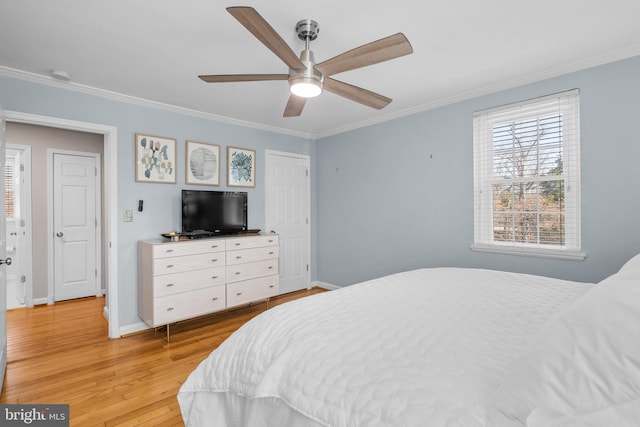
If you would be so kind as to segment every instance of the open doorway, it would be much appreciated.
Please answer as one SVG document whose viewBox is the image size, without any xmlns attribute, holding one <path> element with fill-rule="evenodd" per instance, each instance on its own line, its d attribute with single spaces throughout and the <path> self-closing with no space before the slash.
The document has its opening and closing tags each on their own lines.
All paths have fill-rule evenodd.
<svg viewBox="0 0 640 427">
<path fill-rule="evenodd" d="M 32 278 L 31 237 L 31 147 L 26 145 L 7 144 L 6 151 L 5 184 L 6 252 L 14 261 L 7 269 L 7 281 L 6 298 L 7 309 L 33 306 L 31 283 Z"/>
<path fill-rule="evenodd" d="M 115 281 L 117 277 L 117 169 L 116 161 L 117 157 L 117 131 L 115 127 L 43 116 L 8 111 L 6 115 L 7 123 L 26 124 L 61 130 L 77 131 L 92 134 L 101 141 L 103 172 L 102 202 L 103 210 L 102 223 L 104 227 L 102 243 L 103 286 L 106 296 L 105 316 L 108 320 L 108 334 L 110 338 L 117 338 L 121 337 L 118 319 L 118 291 Z M 37 209 L 46 213 L 46 207 L 39 209 L 35 204 L 36 200 L 41 201 L 40 198 L 32 197 L 34 203 L 32 210 L 34 217 Z M 49 294 L 44 293 L 45 300 L 34 299 L 34 304 L 47 303 Z M 38 293 L 38 298 L 43 298 L 42 293 Z M 46 177 L 41 179 L 46 182 Z M 46 237 L 51 239 L 52 235 Z"/>
<path fill-rule="evenodd" d="M 98 283 L 98 288 L 89 294 L 102 295 L 104 279 L 102 275 L 104 260 L 99 257 L 102 251 L 94 246 L 100 243 L 103 228 L 101 211 L 96 213 L 96 203 L 91 203 L 92 215 L 88 217 L 83 206 L 79 206 L 76 202 L 80 194 L 86 193 L 86 188 L 79 185 L 76 180 L 89 177 L 98 184 L 90 187 L 97 195 L 97 199 L 101 201 L 101 165 L 97 161 L 103 157 L 103 139 L 102 135 L 21 123 L 7 123 L 6 138 L 9 144 L 28 145 L 31 149 L 31 197 L 33 205 L 32 226 L 32 254 L 33 264 L 40 267 L 33 271 L 31 291 L 34 304 L 50 304 L 63 299 L 71 299 L 66 294 L 62 296 L 62 290 L 78 282 L 78 271 L 90 272 L 92 281 Z M 77 234 L 82 227 L 90 230 L 82 234 L 97 234 L 99 238 L 92 238 L 93 247 L 83 247 L 81 252 L 96 256 L 88 260 L 71 250 L 74 247 L 87 246 L 71 235 Z M 71 161 L 55 163 L 51 160 L 56 153 L 71 153 L 63 157 L 69 158 L 92 159 L 91 167 L 81 168 Z M 59 262 L 61 253 L 72 253 L 77 256 L 67 262 Z M 65 210 L 54 212 L 52 206 L 73 205 Z M 58 287 L 57 283 L 62 276 L 65 280 L 65 287 Z M 57 248 L 59 242 L 67 243 L 63 251 Z M 60 189 L 53 184 L 64 181 Z M 55 233 L 62 234 L 63 230 L 66 234 L 57 238 Z M 70 269 L 74 270 L 68 275 L 62 274 Z M 90 269 L 85 265 L 89 260 Z M 71 280 L 67 280 L 66 276 L 71 276 Z"/>
</svg>

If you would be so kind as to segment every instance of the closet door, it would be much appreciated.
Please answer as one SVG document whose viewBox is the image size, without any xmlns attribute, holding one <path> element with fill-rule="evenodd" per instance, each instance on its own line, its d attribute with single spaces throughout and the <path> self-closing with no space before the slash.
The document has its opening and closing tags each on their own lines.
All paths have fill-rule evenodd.
<svg viewBox="0 0 640 427">
<path fill-rule="evenodd" d="M 311 287 L 310 271 L 310 161 L 308 156 L 291 153 L 276 152 L 267 150 L 265 164 L 266 220 L 266 232 L 274 231 L 279 235 L 280 253 L 280 263 L 279 268 L 280 278 L 279 290 L 281 294 Z"/>
</svg>

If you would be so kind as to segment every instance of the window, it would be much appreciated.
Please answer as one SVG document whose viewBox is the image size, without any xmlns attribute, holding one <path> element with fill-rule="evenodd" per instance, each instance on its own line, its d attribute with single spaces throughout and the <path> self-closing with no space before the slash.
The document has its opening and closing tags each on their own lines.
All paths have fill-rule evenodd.
<svg viewBox="0 0 640 427">
<path fill-rule="evenodd" d="M 555 95 L 475 113 L 473 119 L 474 135 L 474 242 L 472 249 L 481 251 L 582 260 L 585 256 L 581 251 L 580 233 L 579 116 L 579 91 L 575 90 Z"/>
<path fill-rule="evenodd" d="M 7 219 L 14 218 L 14 166 L 8 157 L 5 166 L 5 215 Z"/>
</svg>

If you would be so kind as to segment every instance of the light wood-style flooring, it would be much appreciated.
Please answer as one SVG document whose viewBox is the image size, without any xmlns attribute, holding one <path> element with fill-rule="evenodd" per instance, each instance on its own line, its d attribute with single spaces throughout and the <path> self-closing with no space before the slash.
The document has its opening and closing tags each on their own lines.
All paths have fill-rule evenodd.
<svg viewBox="0 0 640 427">
<path fill-rule="evenodd" d="M 216 347 L 243 324 L 266 309 L 265 302 L 171 325 L 171 342 L 166 342 L 164 332 L 147 331 L 114 340 L 107 339 L 107 323 L 103 314 L 104 298 L 89 298 L 26 309 L 10 310 L 7 314 L 8 344 L 8 364 L 0 403 L 49 404 L 70 404 L 70 426 L 183 426 L 176 395 L 179 388 L 191 371 Z M 326 291 L 320 287 L 288 294 L 270 299 L 269 308 L 290 300 Z"/>
</svg>

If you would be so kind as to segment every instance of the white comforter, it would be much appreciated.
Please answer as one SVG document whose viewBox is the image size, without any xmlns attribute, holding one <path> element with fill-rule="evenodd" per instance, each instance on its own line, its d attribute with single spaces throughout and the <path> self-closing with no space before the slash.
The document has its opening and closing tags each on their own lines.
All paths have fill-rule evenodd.
<svg viewBox="0 0 640 427">
<path fill-rule="evenodd" d="M 244 325 L 198 366 L 183 385 L 178 396 L 186 426 L 309 426 L 409 426 L 484 426 L 482 404 L 500 385 L 510 362 L 519 355 L 548 318 L 587 291 L 592 285 L 536 276 L 477 269 L 438 268 L 417 270 L 393 275 L 294 301 L 271 309 Z"/>
</svg>

